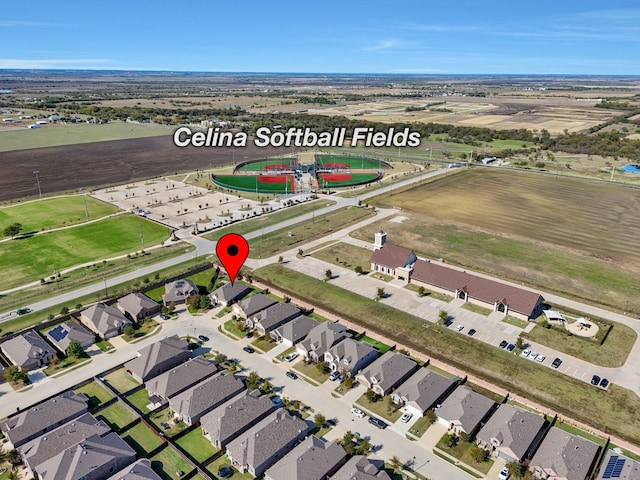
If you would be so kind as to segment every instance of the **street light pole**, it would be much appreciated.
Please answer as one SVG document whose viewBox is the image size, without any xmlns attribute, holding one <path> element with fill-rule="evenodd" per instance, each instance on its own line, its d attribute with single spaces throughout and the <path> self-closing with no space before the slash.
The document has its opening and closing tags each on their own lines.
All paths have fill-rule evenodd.
<svg viewBox="0 0 640 480">
<path fill-rule="evenodd" d="M 141 241 L 141 250 L 144 251 L 144 240 L 142 226 L 140 216 L 138 216 L 139 224 L 140 235 Z"/>
<path fill-rule="evenodd" d="M 83 199 L 85 210 L 86 220 L 89 221 L 89 217 L 87 204 L 86 199 L 86 192 L 84 192 L 84 187 L 80 190 L 83 190 Z"/>
<path fill-rule="evenodd" d="M 39 193 L 39 197 L 42 198 L 42 194 L 39 179 L 39 175 L 40 171 L 36 170 L 37 171 L 33 171 L 33 174 L 35 174 L 38 188 Z"/>
</svg>

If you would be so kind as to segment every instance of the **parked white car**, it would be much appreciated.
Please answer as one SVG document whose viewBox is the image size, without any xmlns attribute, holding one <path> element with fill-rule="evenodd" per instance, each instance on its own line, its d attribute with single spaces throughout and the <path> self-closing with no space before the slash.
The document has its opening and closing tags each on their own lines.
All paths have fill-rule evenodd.
<svg viewBox="0 0 640 480">
<path fill-rule="evenodd" d="M 546 356 L 542 354 L 539 354 L 536 359 L 536 361 L 542 363 L 546 358 Z"/>
<path fill-rule="evenodd" d="M 529 349 L 524 349 L 521 354 L 522 357 L 527 358 L 530 354 L 531 353 Z"/>
<path fill-rule="evenodd" d="M 290 352 L 285 358 L 286 361 L 290 362 L 297 358 L 299 354 L 296 352 Z"/>
<path fill-rule="evenodd" d="M 356 416 L 360 418 L 364 418 L 366 415 L 363 411 L 355 407 L 351 409 L 351 413 Z"/>
<path fill-rule="evenodd" d="M 401 422 L 406 423 L 410 421 L 410 420 L 413 416 L 413 414 L 409 412 L 405 412 L 400 419 Z"/>
</svg>

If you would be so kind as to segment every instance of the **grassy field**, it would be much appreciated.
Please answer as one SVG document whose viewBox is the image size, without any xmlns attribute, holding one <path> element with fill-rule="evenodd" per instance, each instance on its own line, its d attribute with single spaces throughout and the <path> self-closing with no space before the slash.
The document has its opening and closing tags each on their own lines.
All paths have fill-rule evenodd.
<svg viewBox="0 0 640 480">
<path fill-rule="evenodd" d="M 358 324 L 364 329 L 384 335 L 390 342 L 395 342 L 417 350 L 513 392 L 550 407 L 562 415 L 575 419 L 637 444 L 640 434 L 640 417 L 636 414 L 640 406 L 640 399 L 635 393 L 613 384 L 608 391 L 603 391 L 540 365 L 435 325 L 424 326 L 424 320 L 345 290 L 333 285 L 293 271 L 282 265 L 271 265 L 254 271 L 255 277 L 293 297 L 302 298 L 318 307 Z"/>
<path fill-rule="evenodd" d="M 443 257 L 447 262 L 549 290 L 629 312 L 640 313 L 640 304 L 635 281 L 640 270 L 640 244 L 636 240 L 640 234 L 640 218 L 637 214 L 640 202 L 637 188 L 600 182 L 494 169 L 471 169 L 448 175 L 437 180 L 376 198 L 376 205 L 384 207 L 398 206 L 407 219 L 400 223 L 386 221 L 370 225 L 355 233 L 354 237 L 371 241 L 376 230 L 384 228 L 391 243 L 412 247 L 419 255 L 431 258 Z"/>
<path fill-rule="evenodd" d="M 402 413 L 399 409 L 394 408 L 389 411 L 389 397 L 381 397 L 375 402 L 371 403 L 364 393 L 361 397 L 356 400 L 356 404 L 361 406 L 372 412 L 377 416 L 381 417 L 390 422 L 393 423 L 399 419 Z M 396 406 L 400 408 L 400 405 Z"/>
<path fill-rule="evenodd" d="M 303 359 L 294 364 L 292 368 L 299 372 L 318 384 L 324 383 L 329 377 L 329 373 L 320 372 L 317 367 L 317 364 L 313 363 L 309 363 L 307 364 Z"/>
<path fill-rule="evenodd" d="M 176 440 L 176 443 L 194 458 L 198 462 L 202 462 L 214 455 L 218 450 L 203 436 L 201 427 L 199 427 Z"/>
<path fill-rule="evenodd" d="M 363 157 L 355 157 L 335 155 L 317 155 L 317 162 L 320 167 L 326 164 L 342 164 L 347 166 L 351 169 L 372 169 L 381 170 L 391 168 L 391 165 L 384 161 Z"/>
<path fill-rule="evenodd" d="M 48 125 L 38 129 L 23 129 L 0 132 L 0 151 L 6 151 L 83 143 L 164 135 L 171 135 L 173 131 L 172 127 L 157 125 L 144 125 L 121 122 L 112 122 L 104 125 L 86 124 L 62 125 Z"/>
<path fill-rule="evenodd" d="M 113 396 L 104 388 L 98 384 L 94 381 L 86 385 L 75 390 L 78 393 L 84 393 L 89 399 L 89 409 L 91 410 L 100 405 L 110 400 Z"/>
<path fill-rule="evenodd" d="M 315 200 L 290 207 L 265 215 L 240 222 L 228 227 L 218 229 L 211 233 L 202 236 L 205 238 L 216 241 L 227 233 L 236 233 L 242 235 L 258 230 L 262 228 L 300 216 L 318 209 L 333 205 L 337 202 L 324 200 Z"/>
<path fill-rule="evenodd" d="M 346 207 L 315 218 L 312 222 L 304 222 L 257 237 L 249 241 L 251 258 L 265 258 L 285 251 L 294 248 L 299 245 L 321 238 L 339 229 L 358 222 L 375 214 L 371 209 L 352 207 Z"/>
<path fill-rule="evenodd" d="M 524 339 L 533 341 L 592 363 L 606 367 L 618 367 L 623 365 L 637 338 L 636 332 L 629 327 L 616 322 L 602 345 L 597 339 L 584 338 L 575 335 L 569 336 L 566 329 L 554 326 L 547 328 L 538 325 L 531 332 L 520 334 Z"/>
<path fill-rule="evenodd" d="M 314 250 L 310 255 L 321 260 L 354 270 L 358 265 L 362 268 L 364 275 L 370 271 L 370 259 L 372 252 L 364 248 L 341 242 L 320 249 Z"/>
<path fill-rule="evenodd" d="M 17 222 L 22 224 L 23 229 L 22 234 L 71 225 L 87 221 L 87 216 L 91 220 L 121 211 L 119 208 L 88 196 L 77 195 L 58 198 L 46 199 L 8 206 L 0 208 L 0 231 L 10 224 Z M 85 209 L 84 200 L 86 200 L 86 211 Z"/>
<path fill-rule="evenodd" d="M 159 436 L 143 423 L 141 422 L 119 435 L 141 456 L 145 456 L 163 443 Z"/>
<path fill-rule="evenodd" d="M 493 460 L 489 460 L 479 463 L 475 462 L 471 457 L 469 453 L 469 449 L 473 443 L 471 442 L 465 442 L 460 439 L 456 445 L 452 447 L 447 447 L 441 439 L 436 445 L 436 447 L 460 460 L 461 462 L 466 464 L 485 474 L 486 475 L 492 466 L 494 462 Z"/>
<path fill-rule="evenodd" d="M 349 178 L 345 178 L 344 180 L 336 179 L 334 174 L 319 174 L 319 178 L 318 180 L 320 188 L 333 188 L 348 187 L 354 185 L 359 185 L 372 182 L 378 179 L 378 174 L 374 173 L 350 173 L 346 174 Z"/>
<path fill-rule="evenodd" d="M 114 431 L 127 425 L 134 420 L 136 417 L 120 403 L 115 403 L 98 412 L 95 416 L 98 420 L 104 420 Z"/>
<path fill-rule="evenodd" d="M 141 229 L 145 246 L 154 245 L 168 239 L 169 229 L 161 225 L 145 220 L 133 215 L 127 215 L 106 219 L 98 222 L 35 236 L 29 238 L 0 243 L 0 263 L 6 271 L 10 271 L 12 275 L 4 275 L 0 281 L 0 289 L 10 288 L 53 275 L 54 270 L 58 271 L 72 266 L 138 250 L 141 246 Z"/>
<path fill-rule="evenodd" d="M 253 161 L 245 165 L 236 167 L 236 171 L 267 171 L 272 170 L 283 165 L 290 169 L 295 168 L 296 160 L 295 158 L 279 158 L 267 160 Z"/>
<path fill-rule="evenodd" d="M 126 400 L 132 405 L 139 411 L 143 413 L 147 413 L 151 410 L 146 406 L 150 404 L 149 397 L 147 390 L 143 388 L 127 396 L 126 395 Z"/>
<path fill-rule="evenodd" d="M 287 192 L 292 193 L 294 190 L 294 182 L 293 175 L 286 175 L 281 182 L 277 181 L 269 182 L 257 175 L 218 175 L 213 179 L 213 183 L 224 188 L 228 188 L 234 190 L 246 191 L 258 193 L 283 193 Z"/>
<path fill-rule="evenodd" d="M 168 446 L 150 459 L 153 470 L 161 476 L 165 480 L 178 480 L 185 475 L 190 473 L 193 469 L 176 451 L 173 447 Z"/>
<path fill-rule="evenodd" d="M 120 393 L 125 393 L 141 384 L 136 380 L 123 369 L 125 368 L 122 368 L 110 373 L 104 377 L 105 381 L 113 388 Z"/>
</svg>

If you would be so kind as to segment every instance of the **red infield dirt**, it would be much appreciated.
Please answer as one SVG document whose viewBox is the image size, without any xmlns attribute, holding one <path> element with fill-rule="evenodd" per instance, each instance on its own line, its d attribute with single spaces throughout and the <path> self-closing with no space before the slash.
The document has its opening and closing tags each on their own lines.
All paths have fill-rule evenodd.
<svg viewBox="0 0 640 480">
<path fill-rule="evenodd" d="M 34 171 L 38 171 L 42 193 L 47 194 L 84 187 L 89 188 L 127 182 L 162 175 L 231 163 L 234 156 L 237 162 L 291 152 L 290 148 L 256 147 L 250 139 L 244 148 L 211 147 L 175 147 L 171 136 L 161 136 L 32 149 L 0 152 L 0 201 L 39 195 Z"/>
<path fill-rule="evenodd" d="M 262 175 L 258 176 L 258 181 L 264 183 L 286 183 L 287 179 L 291 176 L 289 175 Z"/>
<path fill-rule="evenodd" d="M 334 182 L 351 180 L 352 176 L 349 174 L 341 174 L 335 173 L 331 174 L 323 173 L 319 175 L 326 181 Z"/>
<path fill-rule="evenodd" d="M 348 169 L 351 167 L 347 164 L 339 163 L 321 163 L 323 164 L 319 164 L 320 168 L 324 168 L 343 169 Z"/>
</svg>

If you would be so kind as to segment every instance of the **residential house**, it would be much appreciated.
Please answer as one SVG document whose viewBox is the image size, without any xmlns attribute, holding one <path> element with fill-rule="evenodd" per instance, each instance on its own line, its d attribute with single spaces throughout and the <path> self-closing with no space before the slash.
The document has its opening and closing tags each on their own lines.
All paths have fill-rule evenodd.
<svg viewBox="0 0 640 480">
<path fill-rule="evenodd" d="M 380 396 L 384 396 L 388 394 L 396 387 L 414 373 L 417 367 L 417 363 L 406 355 L 396 352 L 390 350 L 377 359 L 356 377 L 359 382 L 371 389 Z"/>
<path fill-rule="evenodd" d="M 439 263 L 422 260 L 417 260 L 414 265 L 411 275 L 411 283 L 420 286 L 439 292 L 452 295 L 456 298 L 502 313 L 526 320 L 533 319 L 541 314 L 544 304 L 544 299 L 539 293 L 503 283 L 499 281 L 461 271 Z"/>
<path fill-rule="evenodd" d="M 529 463 L 529 470 L 538 478 L 545 479 L 552 478 L 560 480 L 585 480 L 591 473 L 600 450 L 600 446 L 593 442 L 582 437 L 571 434 L 552 426 Z"/>
<path fill-rule="evenodd" d="M 227 444 L 226 454 L 233 466 L 243 473 L 248 472 L 254 476 L 260 476 L 272 465 L 286 454 L 300 440 L 306 436 L 309 426 L 305 421 L 295 416 L 290 415 L 285 409 L 279 409 L 271 414 Z"/>
<path fill-rule="evenodd" d="M 169 405 L 175 417 L 183 421 L 189 425 L 192 425 L 200 421 L 201 417 L 236 395 L 242 392 L 245 388 L 244 383 L 228 371 L 222 371 L 215 375 L 176 395 L 169 400 Z"/>
<path fill-rule="evenodd" d="M 161 311 L 161 305 L 145 295 L 138 292 L 133 292 L 122 297 L 118 300 L 116 305 L 119 310 L 132 321 L 138 322 L 142 321 L 146 318 L 158 313 Z"/>
<path fill-rule="evenodd" d="M 547 422 L 543 416 L 510 404 L 501 404 L 495 412 L 477 434 L 477 441 L 479 445 L 488 450 L 494 455 L 507 461 L 519 462 L 529 458 L 536 449 L 545 433 Z"/>
<path fill-rule="evenodd" d="M 0 429 L 9 442 L 9 448 L 17 448 L 45 433 L 80 416 L 88 411 L 88 399 L 86 395 L 76 393 L 72 391 L 67 391 L 42 403 L 14 415 L 0 424 Z"/>
<path fill-rule="evenodd" d="M 352 335 L 346 331 L 346 327 L 338 323 L 330 322 L 322 322 L 311 330 L 303 341 L 299 342 L 297 346 L 297 352 L 306 358 L 311 361 L 318 362 L 323 360 L 326 352 L 333 347 L 346 338 L 351 338 Z"/>
<path fill-rule="evenodd" d="M 314 327 L 321 323 L 308 316 L 304 315 L 300 315 L 292 320 L 278 327 L 270 333 L 271 337 L 278 343 L 282 343 L 291 347 L 303 340 Z"/>
<path fill-rule="evenodd" d="M 180 339 L 177 335 L 173 335 L 148 346 L 139 351 L 137 357 L 124 364 L 126 371 L 134 377 L 137 381 L 144 383 L 156 376 L 189 360 L 192 354 L 188 347 L 188 343 L 185 339 Z"/>
<path fill-rule="evenodd" d="M 66 449 L 57 455 L 42 463 L 36 469 L 36 474 L 40 480 L 102 480 L 136 461 L 136 452 L 119 436 L 113 431 L 104 436 L 94 435 L 77 444 Z"/>
<path fill-rule="evenodd" d="M 374 347 L 367 343 L 354 340 L 353 338 L 347 338 L 330 348 L 324 355 L 324 361 L 328 363 L 331 371 L 346 372 L 350 377 L 354 377 L 365 367 L 378 358 L 379 353 Z"/>
<path fill-rule="evenodd" d="M 233 305 L 233 312 L 240 317 L 247 319 L 252 317 L 261 311 L 277 303 L 275 300 L 261 293 L 244 299 Z"/>
<path fill-rule="evenodd" d="M 107 480 L 163 480 L 152 468 L 150 459 L 142 458 L 120 471 Z"/>
<path fill-rule="evenodd" d="M 458 386 L 436 410 L 439 423 L 447 427 L 455 433 L 465 432 L 469 437 L 473 437 L 479 428 L 491 413 L 495 406 L 494 401 L 480 394 L 475 392 L 470 388 L 466 386 Z"/>
<path fill-rule="evenodd" d="M 408 281 L 410 277 L 412 266 L 417 260 L 415 253 L 410 249 L 386 243 L 386 233 L 382 231 L 375 233 L 375 240 L 373 246 L 374 251 L 370 259 L 372 271 L 392 276 L 396 279 Z"/>
<path fill-rule="evenodd" d="M 171 304 L 177 305 L 184 304 L 188 298 L 199 293 L 199 291 L 197 287 L 191 279 L 181 279 L 165 284 L 165 292 L 162 297 L 164 306 Z"/>
<path fill-rule="evenodd" d="M 602 463 L 599 468 L 599 472 L 596 478 L 598 480 L 604 480 L 614 478 L 618 478 L 624 480 L 640 480 L 640 461 L 635 460 L 625 456 L 621 453 L 617 453 L 613 450 L 608 450 Z"/>
<path fill-rule="evenodd" d="M 372 460 L 362 455 L 355 455 L 348 460 L 330 479 L 333 480 L 391 480 L 391 477 L 383 470 L 381 470 L 384 462 L 380 460 Z"/>
<path fill-rule="evenodd" d="M 166 400 L 169 399 L 217 373 L 218 369 L 216 362 L 208 360 L 202 357 L 196 357 L 172 368 L 146 382 L 146 387 L 148 392 L 151 397 L 156 396 Z"/>
<path fill-rule="evenodd" d="M 132 324 L 131 320 L 127 319 L 122 312 L 115 307 L 107 305 L 103 303 L 98 303 L 81 312 L 80 320 L 93 331 L 105 339 L 121 334 L 126 326 Z"/>
<path fill-rule="evenodd" d="M 251 328 L 255 329 L 259 335 L 265 335 L 282 325 L 300 315 L 300 309 L 291 303 L 280 302 L 271 306 L 246 319 L 245 323 Z"/>
<path fill-rule="evenodd" d="M 258 389 L 251 392 L 247 391 L 242 394 L 233 398 L 218 406 L 201 418 L 201 423 L 203 434 L 218 449 L 225 447 L 229 442 L 266 417 L 274 408 L 273 403 L 267 395 L 261 396 Z"/>
<path fill-rule="evenodd" d="M 339 469 L 346 461 L 346 452 L 337 442 L 327 442 L 311 434 L 284 457 L 266 471 L 264 480 L 325 480 Z"/>
<path fill-rule="evenodd" d="M 35 330 L 29 330 L 3 342 L 0 347 L 7 359 L 24 371 L 40 368 L 47 365 L 55 353 L 54 348 L 47 343 Z"/>
<path fill-rule="evenodd" d="M 95 343 L 96 335 L 83 325 L 73 320 L 66 321 L 68 322 L 60 324 L 49 330 L 46 334 L 47 339 L 62 352 L 65 352 L 69 345 L 73 342 L 78 343 L 82 348 L 86 348 Z"/>
<path fill-rule="evenodd" d="M 213 305 L 219 304 L 225 307 L 229 306 L 241 299 L 250 293 L 253 289 L 241 282 L 237 281 L 233 283 L 228 282 L 215 290 L 208 295 Z"/>
<path fill-rule="evenodd" d="M 103 436 L 112 431 L 111 428 L 102 420 L 98 420 L 89 413 L 85 413 L 71 421 L 64 424 L 20 446 L 18 450 L 23 461 L 33 475 L 39 465 L 61 453 L 63 451 L 72 446 L 77 444 L 94 435 Z"/>
<path fill-rule="evenodd" d="M 426 411 L 433 408 L 442 402 L 445 397 L 456 387 L 457 382 L 441 375 L 427 368 L 422 368 L 416 373 L 398 387 L 392 395 L 394 403 L 399 404 L 404 404 L 406 411 L 418 416 L 423 416 Z"/>
</svg>

